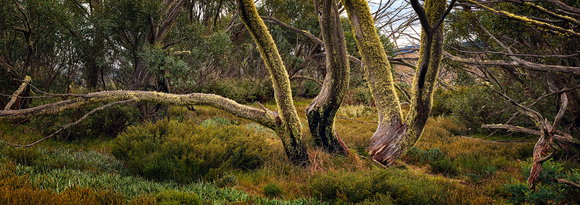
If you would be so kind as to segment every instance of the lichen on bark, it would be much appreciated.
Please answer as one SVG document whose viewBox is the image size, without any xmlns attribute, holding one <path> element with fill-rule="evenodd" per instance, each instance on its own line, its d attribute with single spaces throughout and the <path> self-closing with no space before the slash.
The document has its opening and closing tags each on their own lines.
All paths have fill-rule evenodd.
<svg viewBox="0 0 580 205">
<path fill-rule="evenodd" d="M 403 122 L 402 117 L 402 111 L 399 105 L 399 100 L 396 93 L 388 59 L 377 34 L 367 2 L 363 0 L 342 0 L 353 26 L 357 43 L 365 64 L 365 76 L 379 111 L 379 126 L 371 138 L 368 148 L 373 159 L 381 163 L 389 165 L 416 142 L 420 137 L 430 112 L 432 101 L 432 94 L 442 54 L 442 24 L 434 30 L 424 27 L 430 31 L 428 36 L 423 30 L 422 35 L 419 65 L 414 80 L 410 112 Z M 431 25 L 434 25 L 443 14 L 445 10 L 446 0 L 427 0 L 425 4 L 426 15 Z"/>
<path fill-rule="evenodd" d="M 294 164 L 305 164 L 309 161 L 305 146 L 302 142 L 302 137 L 301 133 L 302 129 L 298 115 L 293 103 L 289 77 L 275 44 L 267 28 L 258 13 L 252 0 L 237 0 L 240 18 L 255 41 L 266 66 L 270 74 L 274 89 L 274 93 L 280 120 L 279 127 L 277 133 L 284 145 L 288 157 Z"/>
<path fill-rule="evenodd" d="M 346 45 L 337 7 L 333 0 L 324 0 L 321 6 L 319 0 L 314 0 L 314 5 L 319 15 L 319 23 L 321 30 L 326 56 L 326 75 L 320 92 L 317 96 L 306 109 L 306 113 L 310 130 L 317 146 L 321 147 L 331 152 L 335 152 L 349 154 L 348 150 L 344 144 L 340 142 L 339 136 L 335 133 L 334 126 L 335 116 L 341 104 L 349 83 L 350 71 L 346 48 Z"/>
</svg>

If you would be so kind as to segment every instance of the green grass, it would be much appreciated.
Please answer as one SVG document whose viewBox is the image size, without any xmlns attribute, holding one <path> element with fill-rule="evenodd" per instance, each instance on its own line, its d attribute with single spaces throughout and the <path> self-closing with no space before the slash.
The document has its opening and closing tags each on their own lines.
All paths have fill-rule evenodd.
<svg viewBox="0 0 580 205">
<path fill-rule="evenodd" d="M 375 108 L 358 105 L 346 105 L 338 112 L 335 129 L 354 155 L 347 157 L 327 153 L 314 147 L 314 141 L 309 133 L 304 111 L 310 102 L 307 98 L 296 101 L 296 108 L 303 124 L 303 137 L 308 147 L 310 166 L 305 168 L 294 166 L 287 162 L 282 144 L 273 131 L 258 124 L 206 106 L 195 106 L 197 112 L 188 111 L 185 107 L 171 107 L 168 112 L 170 121 L 185 130 L 198 126 L 202 129 L 232 126 L 250 135 L 264 136 L 268 144 L 269 155 L 262 159 L 263 165 L 253 169 L 221 167 L 217 176 L 212 178 L 201 178 L 197 181 L 178 183 L 170 180 L 148 179 L 130 172 L 126 161 L 115 158 L 111 153 L 113 138 L 102 137 L 93 139 L 83 138 L 68 140 L 51 139 L 31 148 L 17 149 L 4 144 L 0 146 L 0 165 L 4 170 L 13 161 L 17 163 L 13 172 L 18 176 L 27 176 L 27 180 L 39 189 L 63 194 L 68 190 L 87 187 L 97 190 L 106 190 L 125 196 L 128 201 L 140 199 L 144 196 L 160 199 L 169 196 L 181 199 L 188 198 L 191 192 L 205 204 L 416 204 L 474 204 L 503 203 L 510 200 L 510 194 L 505 191 L 504 184 L 522 183 L 525 179 L 521 174 L 521 163 L 531 156 L 534 138 L 529 139 L 525 142 L 494 142 L 480 139 L 486 135 L 474 133 L 468 136 L 464 127 L 445 117 L 430 118 L 421 138 L 415 146 L 415 150 L 424 150 L 415 156 L 405 155 L 390 168 L 384 169 L 378 166 L 368 158 L 365 149 L 366 144 L 376 129 L 377 113 Z M 4 120 L 0 122 L 0 140 L 13 143 L 28 143 L 43 137 L 40 131 L 29 128 L 26 124 L 14 125 L 14 121 Z M 577 168 L 577 164 L 563 163 L 564 172 Z M 430 150 L 436 150 L 439 161 L 428 158 Z M 266 108 L 276 110 L 275 104 L 263 103 Z M 507 136 L 489 139 L 513 139 Z M 452 169 L 453 173 L 442 171 Z"/>
</svg>

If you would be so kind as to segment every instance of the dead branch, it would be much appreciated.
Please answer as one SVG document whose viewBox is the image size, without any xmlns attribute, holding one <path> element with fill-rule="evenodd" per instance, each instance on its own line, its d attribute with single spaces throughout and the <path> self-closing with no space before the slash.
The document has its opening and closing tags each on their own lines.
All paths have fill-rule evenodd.
<svg viewBox="0 0 580 205">
<path fill-rule="evenodd" d="M 31 80 L 31 78 L 30 76 L 26 76 L 24 79 L 24 81 L 18 89 L 14 92 L 13 97 L 12 96 L 10 101 L 9 101 L 4 109 L 5 110 L 9 110 L 23 92 L 27 89 L 29 84 Z"/>
<path fill-rule="evenodd" d="M 54 132 L 50 135 L 43 138 L 32 143 L 23 145 L 18 144 L 6 143 L 6 144 L 17 147 L 30 147 L 35 145 L 50 138 L 51 138 L 57 134 L 61 131 L 71 126 L 76 125 L 78 124 L 97 111 L 102 110 L 102 109 L 116 105 L 128 103 L 136 101 L 134 99 L 130 99 L 130 100 L 121 101 L 110 103 L 92 110 L 76 121 L 72 123 L 62 126 L 61 128 Z"/>
</svg>

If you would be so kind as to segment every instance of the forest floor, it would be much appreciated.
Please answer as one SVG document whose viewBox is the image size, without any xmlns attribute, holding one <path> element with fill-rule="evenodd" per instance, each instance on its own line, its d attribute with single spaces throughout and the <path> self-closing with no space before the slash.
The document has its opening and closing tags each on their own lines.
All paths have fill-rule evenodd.
<svg viewBox="0 0 580 205">
<path fill-rule="evenodd" d="M 265 138 L 268 143 L 267 157 L 260 159 L 260 165 L 250 169 L 217 167 L 218 173 L 206 175 L 185 183 L 173 180 L 150 178 L 131 170 L 133 164 L 126 160 L 116 158 L 113 153 L 115 137 L 106 136 L 94 137 L 56 137 L 29 148 L 16 148 L 5 143 L 29 143 L 48 135 L 39 128 L 11 120 L 0 120 L 0 203 L 5 204 L 126 204 L 141 204 L 176 203 L 180 201 L 199 202 L 203 204 L 443 204 L 497 204 L 520 202 L 534 203 L 533 199 L 517 199 L 519 191 L 525 198 L 525 169 L 528 165 L 536 138 L 529 137 L 515 141 L 501 141 L 481 140 L 486 134 L 468 133 L 451 119 L 442 116 L 430 118 L 422 136 L 413 149 L 389 168 L 381 167 L 370 160 L 364 148 L 377 127 L 377 113 L 375 108 L 358 105 L 345 105 L 338 111 L 335 130 L 351 150 L 352 155 L 348 157 L 333 154 L 314 148 L 314 142 L 309 133 L 304 111 L 310 100 L 301 99 L 295 103 L 302 121 L 304 139 L 308 148 L 310 165 L 305 167 L 293 166 L 286 160 L 282 145 L 273 132 L 259 125 L 210 107 L 196 106 L 196 112 L 182 107 L 170 107 L 167 122 L 191 127 L 206 125 L 219 130 L 220 123 L 256 131 L 257 136 Z M 568 196 L 579 193 L 547 182 L 542 185 L 548 203 L 578 203 Z M 578 164 L 571 163 L 559 155 L 556 160 L 546 163 L 547 169 L 563 175 L 577 172 Z M 275 104 L 266 104 L 267 108 L 275 110 Z M 493 139 L 510 140 L 508 135 Z"/>
</svg>

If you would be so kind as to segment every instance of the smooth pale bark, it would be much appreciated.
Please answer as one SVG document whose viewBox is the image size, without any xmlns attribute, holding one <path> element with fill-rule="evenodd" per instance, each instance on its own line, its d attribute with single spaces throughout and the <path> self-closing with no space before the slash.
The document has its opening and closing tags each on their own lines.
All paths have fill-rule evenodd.
<svg viewBox="0 0 580 205">
<path fill-rule="evenodd" d="M 249 32 L 255 40 L 261 55 L 268 70 L 273 84 L 275 98 L 279 115 L 278 124 L 279 128 L 275 130 L 282 142 L 289 160 L 296 164 L 305 164 L 309 161 L 305 146 L 302 142 L 302 138 L 301 131 L 302 129 L 299 117 L 293 103 L 289 77 L 286 70 L 277 48 L 263 21 L 260 17 L 252 0 L 237 0 L 239 12 L 239 16 Z"/>
<path fill-rule="evenodd" d="M 368 148 L 373 159 L 385 165 L 390 165 L 403 153 L 415 144 L 421 135 L 431 109 L 433 88 L 436 80 L 442 52 L 442 25 L 438 25 L 445 13 L 446 0 L 428 0 L 425 4 L 425 9 L 418 12 L 424 26 L 421 37 L 420 57 L 413 85 L 413 90 L 410 111 L 404 122 L 402 118 L 401 110 L 395 88 L 388 59 L 377 34 L 367 2 L 363 0 L 344 0 L 343 3 L 347 11 L 355 33 L 355 37 L 365 65 L 364 70 L 366 79 L 379 111 L 379 126 L 371 138 Z M 430 26 L 435 24 L 436 29 Z"/>
<path fill-rule="evenodd" d="M 313 1 L 319 15 L 319 22 L 323 39 L 326 57 L 326 75 L 320 92 L 317 96 L 306 109 L 306 113 L 311 134 L 315 140 L 316 145 L 325 149 L 331 152 L 348 153 L 348 150 L 340 138 L 334 131 L 334 124 L 335 116 L 341 104 L 349 83 L 350 71 L 346 48 L 346 45 L 337 7 L 333 0 L 324 0 L 321 6 L 318 0 Z"/>
</svg>

